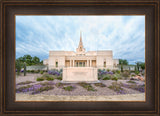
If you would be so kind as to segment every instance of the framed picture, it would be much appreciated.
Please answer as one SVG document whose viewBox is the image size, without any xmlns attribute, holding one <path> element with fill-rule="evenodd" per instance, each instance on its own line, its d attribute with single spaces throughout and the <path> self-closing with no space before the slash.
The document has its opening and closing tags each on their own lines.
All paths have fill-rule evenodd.
<svg viewBox="0 0 160 116">
<path fill-rule="evenodd" d="M 28 2 L 24 1 L 5 1 L 1 2 L 2 10 L 2 24 L 1 59 L 2 63 L 1 68 L 2 73 L 1 110 L 1 114 L 14 114 L 21 115 L 25 114 L 32 115 L 94 115 L 108 115 L 112 114 L 117 115 L 144 115 L 148 114 L 152 115 L 159 114 L 159 45 L 159 1 L 147 1 L 142 1 L 44 1 L 32 1 Z"/>
</svg>

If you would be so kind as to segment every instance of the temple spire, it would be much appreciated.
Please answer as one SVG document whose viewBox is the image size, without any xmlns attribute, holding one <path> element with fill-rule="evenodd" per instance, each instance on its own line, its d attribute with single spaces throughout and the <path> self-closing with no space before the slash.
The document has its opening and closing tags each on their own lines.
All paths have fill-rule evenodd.
<svg viewBox="0 0 160 116">
<path fill-rule="evenodd" d="M 80 37 L 79 46 L 81 46 L 81 44 L 83 48 L 82 36 L 82 32 L 80 30 Z"/>
<path fill-rule="evenodd" d="M 77 52 L 85 52 L 85 50 L 83 46 L 82 37 L 82 32 L 80 30 L 80 39 L 78 49 L 77 47 Z"/>
</svg>

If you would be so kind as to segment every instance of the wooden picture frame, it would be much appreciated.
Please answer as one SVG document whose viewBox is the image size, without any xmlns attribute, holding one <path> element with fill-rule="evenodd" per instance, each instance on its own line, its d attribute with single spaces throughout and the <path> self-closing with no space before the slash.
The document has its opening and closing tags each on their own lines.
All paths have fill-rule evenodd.
<svg viewBox="0 0 160 116">
<path fill-rule="evenodd" d="M 61 1 L 51 0 L 45 1 L 37 1 L 33 0 L 31 1 L 19 0 L 15 1 L 5 0 L 0 1 L 1 7 L 1 44 L 1 84 L 1 91 L 0 89 L 1 103 L 1 114 L 27 115 L 159 115 L 159 66 L 159 17 L 159 0 L 151 1 L 147 0 L 139 1 L 140 0 L 132 1 L 131 0 L 109 1 L 105 0 L 101 1 L 92 0 L 82 1 L 77 0 L 73 1 L 66 1 L 68 0 Z M 146 74 L 146 101 L 144 102 L 95 102 L 15 102 L 15 77 L 14 79 L 15 71 L 15 34 L 15 15 L 19 14 L 24 15 L 28 14 L 33 15 L 145 15 L 146 20 L 145 25 L 145 50 Z"/>
</svg>

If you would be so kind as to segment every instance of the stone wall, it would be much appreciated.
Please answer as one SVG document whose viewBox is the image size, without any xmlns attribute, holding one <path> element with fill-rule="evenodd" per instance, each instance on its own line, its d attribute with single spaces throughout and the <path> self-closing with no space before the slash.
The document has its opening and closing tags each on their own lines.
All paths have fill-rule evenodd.
<svg viewBox="0 0 160 116">
<path fill-rule="evenodd" d="M 123 65 L 123 70 L 129 70 L 134 71 L 135 70 L 135 66 Z M 121 65 L 118 65 L 118 69 L 121 70 Z M 141 70 L 140 66 L 139 69 Z"/>
<path fill-rule="evenodd" d="M 38 65 L 40 66 L 26 66 L 26 70 L 47 70 L 47 66 L 43 65 Z"/>
<path fill-rule="evenodd" d="M 66 67 L 68 68 L 63 68 L 63 75 L 62 82 L 98 82 L 97 69 L 98 68 L 88 67 Z"/>
</svg>

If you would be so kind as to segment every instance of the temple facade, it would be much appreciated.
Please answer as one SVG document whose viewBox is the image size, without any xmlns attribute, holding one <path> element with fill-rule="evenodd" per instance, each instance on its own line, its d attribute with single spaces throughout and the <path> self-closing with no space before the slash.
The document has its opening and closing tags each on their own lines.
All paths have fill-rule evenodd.
<svg viewBox="0 0 160 116">
<path fill-rule="evenodd" d="M 111 50 L 107 50 L 91 51 L 86 51 L 83 45 L 81 33 L 80 35 L 80 39 L 78 47 L 76 50 L 76 52 L 72 51 L 49 51 L 49 58 L 44 60 L 43 59 L 43 64 L 46 65 L 48 65 L 48 68 L 49 70 L 54 69 L 62 69 L 68 67 L 94 67 L 98 69 L 116 69 L 118 64 L 119 64 L 119 60 L 117 59 L 113 59 L 113 52 Z"/>
</svg>

